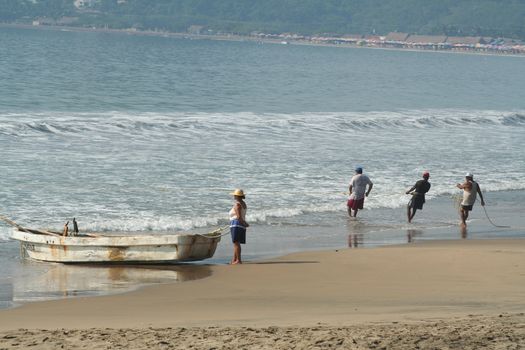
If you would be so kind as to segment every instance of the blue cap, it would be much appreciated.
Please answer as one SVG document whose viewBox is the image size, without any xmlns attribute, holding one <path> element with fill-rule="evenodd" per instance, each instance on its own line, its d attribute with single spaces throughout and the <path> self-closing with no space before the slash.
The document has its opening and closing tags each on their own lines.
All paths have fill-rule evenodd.
<svg viewBox="0 0 525 350">
<path fill-rule="evenodd" d="M 363 171 L 363 167 L 361 166 L 356 166 L 355 169 L 356 172 L 361 173 Z"/>
</svg>

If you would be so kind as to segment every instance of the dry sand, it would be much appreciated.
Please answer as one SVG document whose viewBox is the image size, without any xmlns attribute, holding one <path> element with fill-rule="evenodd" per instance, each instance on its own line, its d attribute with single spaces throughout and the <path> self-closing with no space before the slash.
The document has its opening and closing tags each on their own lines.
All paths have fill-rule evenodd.
<svg viewBox="0 0 525 350">
<path fill-rule="evenodd" d="M 298 253 L 270 261 L 254 262 L 240 266 L 213 266 L 213 276 L 201 280 L 149 287 L 128 294 L 33 303 L 14 309 L 0 311 L 0 348 L 85 349 L 108 348 L 174 348 L 221 349 L 246 348 L 284 349 L 293 348 L 404 349 L 469 349 L 519 349 L 525 347 L 525 240 L 454 241 L 430 242 L 402 246 L 366 249 Z"/>
<path fill-rule="evenodd" d="M 13 349 L 169 349 L 518 349 L 525 348 L 525 314 L 488 317 L 472 316 L 467 318 L 409 324 L 362 325 L 341 327 L 331 326 L 296 327 L 266 327 L 260 328 L 244 327 L 170 328 L 143 328 L 109 329 L 99 328 L 79 330 L 52 330 L 46 331 L 20 330 L 3 333 L 0 339 L 0 348 Z"/>
</svg>

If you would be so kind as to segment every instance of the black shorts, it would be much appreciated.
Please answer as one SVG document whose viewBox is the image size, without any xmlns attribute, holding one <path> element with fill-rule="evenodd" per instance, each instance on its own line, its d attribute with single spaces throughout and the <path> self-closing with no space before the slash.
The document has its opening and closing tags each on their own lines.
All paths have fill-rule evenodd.
<svg viewBox="0 0 525 350">
<path fill-rule="evenodd" d="M 461 208 L 466 211 L 472 211 L 473 207 L 473 205 L 461 205 Z"/>
<path fill-rule="evenodd" d="M 415 195 L 414 195 L 408 204 L 409 207 L 414 209 L 418 209 L 422 210 L 423 208 L 423 204 L 425 203 L 425 199 L 423 196 Z"/>
</svg>

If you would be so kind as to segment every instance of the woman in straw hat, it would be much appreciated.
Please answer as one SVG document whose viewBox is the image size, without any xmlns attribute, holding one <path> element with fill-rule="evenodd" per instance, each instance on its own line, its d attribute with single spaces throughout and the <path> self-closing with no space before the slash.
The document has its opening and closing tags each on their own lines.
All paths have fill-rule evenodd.
<svg viewBox="0 0 525 350">
<path fill-rule="evenodd" d="M 235 202 L 232 208 L 229 213 L 230 219 L 230 229 L 232 240 L 234 247 L 234 253 L 230 264 L 242 264 L 241 255 L 241 244 L 245 244 L 246 240 L 246 228 L 250 226 L 245 220 L 246 210 L 247 212 L 247 206 L 244 201 L 245 195 L 242 189 L 237 189 L 230 194 L 234 196 Z"/>
</svg>

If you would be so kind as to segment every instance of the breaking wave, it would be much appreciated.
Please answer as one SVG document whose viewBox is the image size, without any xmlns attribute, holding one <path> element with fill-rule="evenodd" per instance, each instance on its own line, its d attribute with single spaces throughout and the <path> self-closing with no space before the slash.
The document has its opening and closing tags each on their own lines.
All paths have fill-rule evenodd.
<svg viewBox="0 0 525 350">
<path fill-rule="evenodd" d="M 4 226 L 2 227 L 0 227 L 0 243 L 3 242 L 8 241 L 10 236 L 11 236 L 12 229 L 8 227 Z"/>
<path fill-rule="evenodd" d="M 219 113 L 64 113 L 0 114 L 0 139 L 9 151 L 3 164 L 6 210 L 31 223 L 45 224 L 50 217 L 63 217 L 74 208 L 78 216 L 84 216 L 82 227 L 90 231 L 182 231 L 227 225 L 228 190 L 239 184 L 250 194 L 248 220 L 259 223 L 287 222 L 312 216 L 345 212 L 345 194 L 354 164 L 364 164 L 375 184 L 374 193 L 367 201 L 366 208 L 399 208 L 407 203 L 405 192 L 426 168 L 432 172 L 432 190 L 428 198 L 453 195 L 465 171 L 474 171 L 483 185 L 483 191 L 525 190 L 522 156 L 525 111 L 496 111 L 436 109 L 383 112 L 312 113 L 294 114 Z M 238 156 L 232 152 L 242 138 L 244 164 L 238 169 Z M 0 242 L 8 239 L 10 232 L 0 230 Z M 36 162 L 42 171 L 34 172 Z M 64 163 L 67 171 L 57 170 Z M 413 137 L 415 143 L 404 142 Z"/>
<path fill-rule="evenodd" d="M 38 136 L 63 136 L 80 138 L 97 136 L 102 137 L 120 136 L 125 137 L 145 137 L 189 133 L 215 133 L 219 130 L 225 133 L 254 130 L 278 133 L 306 130 L 318 132 L 339 132 L 347 130 L 414 129 L 445 129 L 451 127 L 478 127 L 483 128 L 488 126 L 525 127 L 525 112 L 514 112 L 463 110 L 411 110 L 392 112 L 370 112 L 282 114 L 229 113 L 177 113 L 165 114 L 149 113 L 133 114 L 117 112 L 97 113 L 42 113 L 24 114 L 8 113 L 0 114 L 0 134 L 17 137 Z"/>
</svg>

